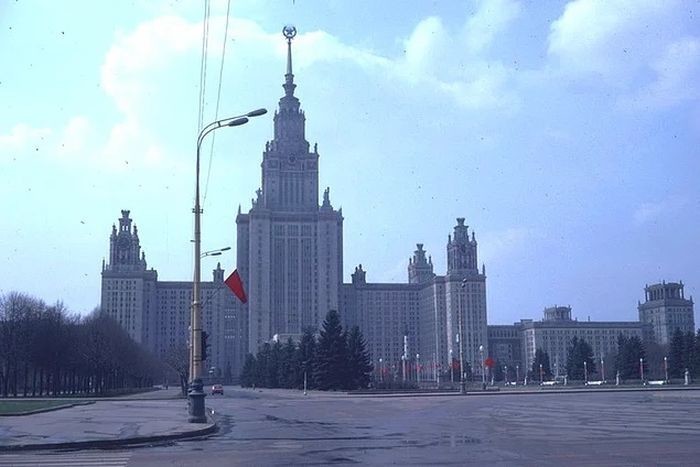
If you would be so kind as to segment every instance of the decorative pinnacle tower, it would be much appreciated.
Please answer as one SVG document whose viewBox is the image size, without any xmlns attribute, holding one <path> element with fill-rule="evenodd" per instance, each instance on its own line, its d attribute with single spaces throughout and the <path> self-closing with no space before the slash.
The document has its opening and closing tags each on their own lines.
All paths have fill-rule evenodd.
<svg viewBox="0 0 700 467">
<path fill-rule="evenodd" d="M 309 142 L 305 138 L 305 114 L 300 108 L 300 101 L 294 94 L 295 88 L 292 61 L 292 41 L 297 34 L 296 27 L 287 25 L 282 32 L 287 44 L 287 59 L 285 79 L 283 86 L 285 93 L 279 100 L 279 106 L 274 115 L 274 138 L 266 144 L 263 159 L 262 187 L 253 203 L 256 208 L 282 210 L 289 212 L 317 212 L 319 207 L 318 172 L 318 161 L 319 157 L 316 144 L 311 151 Z M 327 203 L 323 202 L 330 207 L 330 199 Z"/>
</svg>

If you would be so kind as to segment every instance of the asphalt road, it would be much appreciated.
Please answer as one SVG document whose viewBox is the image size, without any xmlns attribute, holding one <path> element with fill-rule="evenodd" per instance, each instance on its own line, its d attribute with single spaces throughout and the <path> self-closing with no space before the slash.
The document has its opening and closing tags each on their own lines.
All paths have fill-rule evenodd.
<svg viewBox="0 0 700 467">
<path fill-rule="evenodd" d="M 221 428 L 219 432 L 205 439 L 103 452 L 103 465 L 137 466 L 300 465 L 468 465 L 700 465 L 700 391 L 569 394 L 558 394 L 420 397 L 355 397 L 337 394 L 310 394 L 306 397 L 297 392 L 234 389 L 227 387 L 225 396 L 207 397 L 207 405 L 214 409 Z M 43 459 L 59 466 L 62 456 L 69 456 L 74 465 L 81 465 L 82 456 L 94 456 L 101 452 L 83 451 L 74 453 L 16 454 L 14 465 L 41 465 Z"/>
</svg>

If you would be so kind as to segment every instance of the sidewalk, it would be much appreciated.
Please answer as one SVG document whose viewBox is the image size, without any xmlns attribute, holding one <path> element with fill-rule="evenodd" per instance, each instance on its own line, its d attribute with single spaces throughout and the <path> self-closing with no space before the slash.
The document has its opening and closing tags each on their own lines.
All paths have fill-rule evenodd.
<svg viewBox="0 0 700 467">
<path fill-rule="evenodd" d="M 216 424 L 211 420 L 203 424 L 192 424 L 187 421 L 187 401 L 183 399 L 161 400 L 139 400 L 123 399 L 121 400 L 98 401 L 93 404 L 77 406 L 60 410 L 24 416 L 10 416 L 0 418 L 0 451 L 35 449 L 52 449 L 76 447 L 90 448 L 143 443 L 204 435 L 216 431 Z M 163 397 L 166 391 L 159 391 Z"/>
</svg>

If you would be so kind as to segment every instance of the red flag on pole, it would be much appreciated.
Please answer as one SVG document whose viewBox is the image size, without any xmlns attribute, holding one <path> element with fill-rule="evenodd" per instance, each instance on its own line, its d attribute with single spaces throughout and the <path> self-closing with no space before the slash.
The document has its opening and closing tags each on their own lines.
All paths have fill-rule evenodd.
<svg viewBox="0 0 700 467">
<path fill-rule="evenodd" d="M 238 273 L 235 269 L 232 274 L 225 280 L 225 283 L 229 288 L 237 297 L 242 303 L 247 303 L 247 298 L 240 275 Z"/>
</svg>

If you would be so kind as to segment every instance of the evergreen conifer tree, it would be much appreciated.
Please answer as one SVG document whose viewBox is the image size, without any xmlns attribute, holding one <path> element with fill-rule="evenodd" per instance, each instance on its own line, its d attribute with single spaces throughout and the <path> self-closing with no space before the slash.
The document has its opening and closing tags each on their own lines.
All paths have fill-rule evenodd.
<svg viewBox="0 0 700 467">
<path fill-rule="evenodd" d="M 573 339 L 567 355 L 567 375 L 570 380 L 584 380 L 586 372 L 587 370 L 589 376 L 596 371 L 596 367 L 591 346 L 583 339 L 576 336 Z"/>
<path fill-rule="evenodd" d="M 687 369 L 691 370 L 693 365 L 695 349 L 695 335 L 693 332 L 689 332 L 683 335 L 683 373 L 687 367 Z"/>
<path fill-rule="evenodd" d="M 551 374 L 550 359 L 548 353 L 540 348 L 539 347 L 536 351 L 531 371 L 532 371 L 531 375 L 536 379 L 534 380 L 540 380 L 540 372 L 539 365 L 542 364 L 542 368 L 543 378 L 544 381 L 551 379 Z"/>
<path fill-rule="evenodd" d="M 331 309 L 327 314 L 320 331 L 320 337 L 318 341 L 314 370 L 314 378 L 317 388 L 323 390 L 331 390 L 342 389 L 345 385 L 345 376 L 347 371 L 346 340 L 346 336 L 343 331 L 337 311 Z"/>
<path fill-rule="evenodd" d="M 243 387 L 251 387 L 255 383 L 256 375 L 255 376 L 256 368 L 256 361 L 255 357 L 251 354 L 247 354 L 245 360 L 240 376 L 240 385 Z"/>
<path fill-rule="evenodd" d="M 279 378 L 281 366 L 282 350 L 281 342 L 277 341 L 272 344 L 270 351 L 270 357 L 268 363 L 266 375 L 266 387 L 271 388 L 276 388 L 280 387 L 280 382 Z"/>
<path fill-rule="evenodd" d="M 313 369 L 315 365 L 316 351 L 316 340 L 313 328 L 306 328 L 301 339 L 300 344 L 297 350 L 297 359 L 300 365 L 300 369 L 296 386 L 303 389 L 304 376 L 306 373 L 307 379 L 307 388 L 311 389 L 315 387 L 313 376 Z"/>
<path fill-rule="evenodd" d="M 296 373 L 299 371 L 295 364 L 296 347 L 290 337 L 285 344 L 281 347 L 280 356 L 278 378 L 280 387 L 285 388 L 292 388 L 296 387 Z"/>
<path fill-rule="evenodd" d="M 269 387 L 269 371 L 271 352 L 271 347 L 269 343 L 264 343 L 260 348 L 255 358 L 257 364 L 256 365 L 255 378 L 254 385 L 258 387 Z"/>
<path fill-rule="evenodd" d="M 349 333 L 347 339 L 348 372 L 347 373 L 348 377 L 346 383 L 346 389 L 352 389 L 365 388 L 368 386 L 373 369 L 363 336 L 358 327 L 354 326 Z"/>
<path fill-rule="evenodd" d="M 685 339 L 680 329 L 676 328 L 672 335 L 671 341 L 669 345 L 669 355 L 668 362 L 669 378 L 683 378 L 685 367 L 684 357 L 685 345 Z"/>
</svg>

